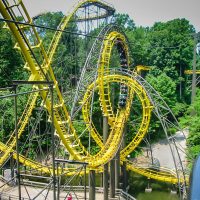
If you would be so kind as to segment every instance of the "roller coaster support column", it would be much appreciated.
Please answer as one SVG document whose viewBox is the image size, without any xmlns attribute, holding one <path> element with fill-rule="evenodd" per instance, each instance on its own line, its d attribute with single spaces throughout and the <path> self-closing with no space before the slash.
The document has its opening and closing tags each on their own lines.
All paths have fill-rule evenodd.
<svg viewBox="0 0 200 200">
<path fill-rule="evenodd" d="M 103 186 L 104 196 L 104 200 L 108 200 L 108 164 L 106 164 L 104 165 L 103 180 Z M 108 117 L 104 116 L 103 119 L 103 140 L 104 144 L 105 144 L 108 137 Z"/>
<path fill-rule="evenodd" d="M 59 162 L 58 162 L 55 160 L 57 175 L 57 200 L 60 200 L 60 187 L 61 177 L 59 177 Z"/>
<path fill-rule="evenodd" d="M 119 189 L 120 174 L 120 150 L 119 150 L 116 155 L 115 160 L 115 188 L 118 189 Z"/>
<path fill-rule="evenodd" d="M 122 177 L 123 183 L 123 188 L 122 188 L 125 192 L 127 189 L 127 176 L 126 165 L 126 161 L 124 161 L 122 167 L 122 175 L 123 179 Z"/>
<path fill-rule="evenodd" d="M 15 94 L 14 99 L 14 104 L 15 120 L 15 130 L 16 144 L 17 160 L 16 158 L 17 166 L 17 170 L 16 174 L 18 182 L 18 191 L 19 199 L 21 200 L 21 188 L 20 173 L 20 169 L 19 154 L 19 148 L 18 133 L 18 128 L 17 123 L 18 125 L 17 109 L 17 85 L 13 85 L 14 93 Z"/>
<path fill-rule="evenodd" d="M 87 164 L 84 164 L 84 200 L 88 199 L 87 198 L 86 184 L 86 170 Z"/>
<path fill-rule="evenodd" d="M 113 158 L 110 162 L 110 198 L 114 198 L 115 196 L 115 156 L 114 159 Z M 111 100 L 113 105 L 115 105 L 114 102 L 115 90 L 113 87 L 113 90 L 111 92 L 112 96 Z"/>
<path fill-rule="evenodd" d="M 55 130 L 54 125 L 54 112 L 53 89 L 53 85 L 54 83 L 50 81 L 29 81 L 19 80 L 15 81 L 14 79 L 13 83 L 13 87 L 15 95 L 14 97 L 15 103 L 14 102 L 15 108 L 15 129 L 16 145 L 17 159 L 16 157 L 17 163 L 17 171 L 18 185 L 19 195 L 19 199 L 21 199 L 21 194 L 20 177 L 20 173 L 19 156 L 19 152 L 18 133 L 18 129 L 17 125 L 18 121 L 17 116 L 17 86 L 20 85 L 48 85 L 50 91 L 51 99 L 51 116 L 52 124 L 51 128 L 52 146 L 52 167 L 53 175 L 52 173 L 53 179 L 53 200 L 56 200 L 56 185 L 55 160 L 55 149 L 54 144 L 55 146 L 54 135 Z M 33 92 L 33 91 L 32 91 L 30 92 L 26 92 L 22 94 L 29 94 Z M 44 91 L 46 89 L 40 89 L 40 91 Z M 34 91 L 35 92 L 37 92 L 37 90 Z"/>
<path fill-rule="evenodd" d="M 78 169 L 84 169 L 84 198 L 82 199 L 86 200 L 87 198 L 86 182 L 86 178 L 87 170 L 86 170 L 88 163 L 79 161 L 71 160 L 59 159 L 55 159 L 56 168 L 57 174 L 57 199 L 55 200 L 59 200 L 60 198 L 60 188 L 61 188 L 60 186 L 62 181 L 61 179 L 63 174 L 61 172 L 59 175 L 59 167 L 61 163 L 62 165 L 66 163 L 67 163 L 67 165 L 71 164 L 71 165 L 75 166 L 73 165 L 80 165 L 83 167 L 78 167 Z"/>
<path fill-rule="evenodd" d="M 13 155 L 14 154 L 10 153 L 10 162 L 11 176 L 12 181 L 13 179 L 12 183 L 14 183 L 14 178 L 15 174 L 14 173 L 14 160 Z"/>
<path fill-rule="evenodd" d="M 95 200 L 95 170 L 90 170 L 89 175 L 89 180 L 90 184 L 89 191 L 89 200 Z"/>
<path fill-rule="evenodd" d="M 122 167 L 122 175 L 123 187 L 122 188 L 125 192 L 127 189 L 127 184 L 128 186 L 127 181 L 127 176 L 126 165 L 126 161 L 124 161 Z M 123 149 L 126 145 L 126 136 L 127 128 L 125 125 L 124 130 L 124 136 L 122 144 Z"/>
<path fill-rule="evenodd" d="M 114 159 L 110 161 L 110 198 L 115 198 L 115 159 Z"/>
<path fill-rule="evenodd" d="M 56 200 L 56 180 L 55 165 L 55 145 L 54 134 L 55 130 L 54 125 L 54 100 L 53 95 L 54 97 L 53 92 L 53 84 L 49 84 L 49 86 L 51 97 L 51 117 L 52 123 L 51 130 L 52 146 L 52 160 L 53 176 L 53 199 Z"/>
</svg>

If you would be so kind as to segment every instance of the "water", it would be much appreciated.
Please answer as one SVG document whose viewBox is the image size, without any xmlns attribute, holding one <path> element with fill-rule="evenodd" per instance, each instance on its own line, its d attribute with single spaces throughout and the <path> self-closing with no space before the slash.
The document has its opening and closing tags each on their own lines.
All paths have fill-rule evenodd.
<svg viewBox="0 0 200 200">
<path fill-rule="evenodd" d="M 135 198 L 138 200 L 179 200 L 178 196 L 174 194 L 172 194 L 168 192 L 153 191 L 150 193 L 141 193 Z"/>
<path fill-rule="evenodd" d="M 179 199 L 178 195 L 174 194 L 171 194 L 171 190 L 175 191 L 177 189 L 176 185 L 171 184 L 150 179 L 147 178 L 139 175 L 132 172 L 129 172 L 129 184 L 130 188 L 129 189 L 129 193 L 133 196 L 138 200 L 179 200 Z M 152 188 L 152 192 L 150 193 L 145 193 L 145 189 L 149 187 Z"/>
</svg>

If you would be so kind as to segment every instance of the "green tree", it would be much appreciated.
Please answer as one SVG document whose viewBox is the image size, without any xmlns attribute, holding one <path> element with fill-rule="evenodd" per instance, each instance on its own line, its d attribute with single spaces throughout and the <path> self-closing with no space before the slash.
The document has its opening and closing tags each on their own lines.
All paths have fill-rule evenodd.
<svg viewBox="0 0 200 200">
<path fill-rule="evenodd" d="M 149 45 L 148 36 L 149 31 L 148 28 L 140 27 L 138 27 L 133 30 L 130 30 L 130 29 L 126 31 L 126 34 L 128 38 L 130 44 L 129 45 L 129 49 L 130 47 L 131 54 L 133 58 L 133 66 L 142 65 L 149 65 L 149 61 L 148 48 Z"/>
<path fill-rule="evenodd" d="M 187 154 L 191 156 L 187 159 L 189 159 L 189 161 L 193 162 L 193 158 L 194 159 L 199 155 L 200 151 L 200 122 L 199 124 L 200 118 L 200 103 L 199 105 L 200 99 L 200 91 L 198 88 L 197 93 L 194 103 L 190 106 L 188 108 L 186 112 L 184 117 L 182 117 L 180 121 L 183 127 L 184 128 L 188 128 L 189 130 L 189 135 L 187 139 L 188 151 L 189 154 Z M 191 113 L 193 113 L 192 117 L 191 114 Z M 194 110 L 195 112 L 195 113 L 193 112 Z"/>
<path fill-rule="evenodd" d="M 149 43 L 150 45 L 148 50 L 149 58 L 149 64 L 166 73 L 176 84 L 176 91 L 180 98 L 185 99 L 185 81 L 184 70 L 189 68 L 192 61 L 193 51 L 193 40 L 190 34 L 194 33 L 194 27 L 185 19 L 175 19 L 165 23 L 157 22 L 151 29 L 150 27 L 148 38 L 149 36 Z"/>
<path fill-rule="evenodd" d="M 132 20 L 128 14 L 122 14 L 118 13 L 114 15 L 115 23 L 121 27 L 122 28 L 126 30 L 126 31 L 129 30 L 134 30 L 136 28 L 135 25 L 134 21 Z"/>
<path fill-rule="evenodd" d="M 7 86 L 10 85 L 12 80 L 15 79 L 19 79 L 17 78 L 23 79 L 25 75 L 26 74 L 22 72 L 23 70 L 23 62 L 20 54 L 17 50 L 13 48 L 15 43 L 11 34 L 7 29 L 2 28 L 2 25 L 4 24 L 0 24 L 0 83 L 1 87 Z"/>
<path fill-rule="evenodd" d="M 52 28 L 56 29 L 61 21 L 61 20 L 63 17 L 64 16 L 62 12 L 49 12 L 45 13 L 42 13 L 38 15 L 33 18 L 36 25 Z M 55 31 L 50 30 L 43 28 L 38 28 L 37 30 L 41 38 L 44 39 L 44 44 L 47 48 L 50 43 L 52 38 L 55 32 Z"/>
<path fill-rule="evenodd" d="M 160 72 L 160 73 L 156 78 L 153 74 L 149 74 L 146 79 L 163 98 L 170 108 L 173 108 L 175 105 L 177 101 L 176 90 L 176 86 L 174 81 L 168 76 L 164 73 Z"/>
<path fill-rule="evenodd" d="M 168 76 L 164 73 L 160 71 L 159 70 L 159 74 L 156 76 L 155 76 L 153 71 L 151 71 L 151 73 L 147 75 L 146 79 L 154 88 L 160 95 L 171 109 L 173 110 L 176 106 L 177 99 L 176 90 L 176 85 L 174 81 Z M 151 123 L 150 124 L 149 131 L 153 140 L 157 140 L 160 138 L 164 137 L 164 132 L 160 122 L 158 118 L 154 115 L 152 115 Z M 158 71 L 157 68 L 156 71 Z"/>
</svg>

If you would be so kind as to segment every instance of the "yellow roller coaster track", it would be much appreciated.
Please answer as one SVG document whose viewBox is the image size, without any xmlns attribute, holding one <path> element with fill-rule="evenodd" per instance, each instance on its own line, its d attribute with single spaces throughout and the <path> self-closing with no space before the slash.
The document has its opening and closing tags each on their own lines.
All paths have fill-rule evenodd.
<svg viewBox="0 0 200 200">
<path fill-rule="evenodd" d="M 126 84 L 131 90 L 132 91 L 138 96 L 142 106 L 142 120 L 140 126 L 136 135 L 133 139 L 131 143 L 124 148 L 121 152 L 121 155 L 120 155 L 123 160 L 136 148 L 144 137 L 147 132 L 148 126 L 149 126 L 152 107 L 152 106 L 146 93 L 142 86 L 135 80 L 127 76 L 117 75 L 107 75 L 109 76 L 104 76 L 103 80 L 104 84 L 110 83 L 113 82 Z M 84 120 L 88 126 L 88 129 L 91 128 L 90 123 L 90 119 L 89 115 L 90 111 L 90 101 L 89 101 L 83 105 L 82 111 Z M 102 140 L 97 131 L 95 128 L 92 128 L 94 129 L 90 131 L 93 137 L 99 146 L 102 147 L 104 146 L 102 142 Z M 98 79 L 97 83 L 94 83 L 89 86 L 87 91 L 85 94 L 84 98 L 84 102 L 91 97 L 93 88 L 96 85 L 100 86 L 98 82 L 100 81 Z M 126 108 L 124 109 L 126 114 L 125 119 L 127 119 L 127 114 L 130 110 L 131 102 L 132 98 L 129 98 L 128 101 Z M 93 124 L 92 127 L 93 127 L 95 126 Z"/>
<path fill-rule="evenodd" d="M 193 70 L 186 70 L 185 69 L 184 74 L 191 75 L 193 74 Z M 200 70 L 195 70 L 195 73 L 199 75 L 200 74 Z"/>
<path fill-rule="evenodd" d="M 106 37 L 103 43 L 103 49 L 102 47 L 101 57 L 99 61 L 98 73 L 99 85 L 100 83 L 99 91 L 100 101 L 104 116 L 108 116 L 108 121 L 111 126 L 114 118 L 114 115 L 112 106 L 110 98 L 110 91 L 109 84 L 106 84 L 105 86 L 103 79 L 104 76 L 109 75 L 110 65 L 110 61 L 112 50 L 114 46 L 120 46 L 124 54 L 124 59 L 126 59 L 126 68 L 130 67 L 129 66 L 129 52 L 127 43 L 126 39 L 124 35 L 116 31 L 113 31 Z"/>
<path fill-rule="evenodd" d="M 34 27 L 28 27 L 34 35 L 38 42 L 33 47 L 24 32 L 24 27 L 22 28 L 16 25 L 9 23 L 8 25 L 11 30 L 14 34 L 18 43 L 17 45 L 21 50 L 24 56 L 27 61 L 26 66 L 31 72 L 31 76 L 29 80 L 45 80 L 45 74 L 47 74 L 50 79 L 54 81 L 55 87 L 56 92 L 58 97 L 57 103 L 54 107 L 55 113 L 54 118 L 55 126 L 57 133 L 61 139 L 64 145 L 68 151 L 74 158 L 74 159 L 81 160 L 88 156 L 88 153 L 80 142 L 78 138 L 75 130 L 72 124 L 61 94 L 58 87 L 57 80 L 56 82 L 50 63 L 53 54 L 49 53 L 49 60 L 47 55 L 36 31 Z M 4 1 L 0 5 L 1 11 L 4 18 L 12 20 L 17 20 L 12 9 L 16 6 L 24 11 L 20 13 L 25 13 L 25 18 L 23 15 L 23 19 L 27 18 L 30 24 L 32 21 L 27 12 L 22 1 L 16 4 L 11 5 Z M 35 49 L 39 47 L 39 51 L 42 55 L 41 56 L 44 60 L 41 67 L 40 67 L 38 62 L 33 57 L 30 53 L 32 49 Z M 106 163 L 111 155 L 107 157 L 107 151 L 105 150 L 107 146 L 110 147 L 109 143 L 97 154 L 101 159 L 103 163 Z M 46 92 L 41 92 L 40 94 L 45 101 L 45 106 L 50 113 L 51 106 Z M 107 140 L 111 142 L 114 138 L 115 143 L 120 141 L 120 137 L 116 137 L 112 134 L 109 135 L 114 137 Z M 89 159 L 92 166 L 96 166 L 96 160 L 97 156 L 95 156 L 95 159 Z M 5 155 L 10 153 L 11 150 L 14 145 L 12 145 L 6 152 L 2 158 L 6 157 Z M 121 113 L 118 122 L 123 124 L 123 117 Z M 61 36 L 58 34 L 55 38 L 55 45 Z M 55 46 L 53 46 L 51 52 L 55 52 Z M 44 88 L 43 86 L 39 86 L 40 90 Z M 68 125 L 68 129 L 66 128 L 66 124 Z M 116 127 L 117 130 L 121 128 Z M 77 6 L 80 7 L 81 4 Z M 86 1 L 81 2 L 85 3 Z M 15 143 L 15 139 L 13 143 Z"/>
<path fill-rule="evenodd" d="M 140 99 L 143 111 L 142 114 L 142 122 L 136 136 L 128 146 L 121 151 L 121 155 L 122 161 L 125 160 L 126 156 L 137 147 L 147 132 L 150 120 L 152 106 L 145 90 L 142 85 L 130 77 L 116 74 L 112 76 L 109 72 L 111 54 L 114 44 L 123 50 L 123 56 L 126 60 L 125 67 L 129 67 L 129 55 L 128 46 L 124 35 L 114 30 L 106 36 L 103 46 L 98 66 L 98 79 L 89 86 L 84 98 L 83 115 L 86 124 L 90 123 L 88 114 L 90 109 L 90 100 L 86 100 L 91 96 L 91 91 L 97 87 L 99 91 L 100 101 L 101 107 L 104 115 L 108 117 L 111 130 L 107 142 L 103 145 L 100 137 L 93 124 L 87 127 L 91 134 L 102 149 L 96 155 L 91 156 L 82 144 L 73 126 L 63 98 L 54 75 L 51 65 L 53 58 L 61 37 L 62 32 L 56 32 L 47 54 L 44 48 L 41 40 L 36 30 L 33 26 L 24 26 L 8 22 L 8 26 L 15 37 L 17 43 L 14 47 L 20 49 L 26 61 L 25 68 L 30 71 L 30 76 L 29 81 L 42 81 L 48 79 L 54 82 L 54 90 L 57 96 L 54 107 L 54 120 L 56 132 L 59 136 L 63 144 L 72 157 L 77 160 L 86 161 L 89 163 L 89 168 L 96 169 L 110 161 L 116 153 L 120 145 L 123 134 L 123 128 L 129 115 L 133 96 L 137 95 Z M 109 83 L 113 82 L 122 83 L 129 87 L 128 98 L 125 109 L 119 109 L 116 115 L 113 113 L 112 106 L 110 99 L 110 92 Z M 23 0 L 15 1 L 12 4 L 6 0 L 0 0 L 0 11 L 3 17 L 8 20 L 17 20 L 14 8 L 20 9 L 21 17 L 24 22 L 33 23 L 22 1 Z M 49 96 L 47 92 L 43 91 L 42 92 L 33 94 L 29 99 L 25 110 L 18 124 L 19 128 L 19 138 L 22 134 L 35 105 L 36 100 L 39 95 L 43 98 L 43 103 L 50 114 L 51 110 L 51 105 Z M 173 173 L 172 173 L 134 167 L 131 163 L 128 163 L 128 169 L 132 170 L 145 176 L 159 180 L 174 183 L 179 181 Z M 6 144 L 0 143 L 0 150 L 4 153 L 0 160 L 1 165 L 6 161 L 11 153 L 16 157 L 14 149 L 17 140 L 12 136 Z M 65 17 L 59 26 L 60 29 L 64 30 L 75 12 L 86 3 L 98 3 L 105 7 L 110 8 L 106 4 L 96 0 L 85 0 L 79 2 L 71 14 Z M 45 173 L 52 172 L 49 168 L 44 166 L 39 163 L 26 158 L 20 154 L 20 162 L 30 167 Z M 34 42 L 34 44 L 26 34 L 29 31 Z M 39 62 L 34 55 L 36 51 L 40 56 Z M 44 89 L 44 85 L 39 85 L 39 89 Z"/>
<path fill-rule="evenodd" d="M 152 169 L 143 168 L 138 166 L 135 166 L 135 164 L 127 160 L 126 159 L 126 158 L 139 144 L 144 137 L 147 132 L 148 125 L 149 125 L 152 107 L 148 97 L 147 96 L 140 84 L 135 84 L 135 80 L 134 80 L 130 77 L 119 75 L 109 75 L 104 77 L 104 83 L 118 82 L 126 84 L 137 94 L 139 94 L 139 98 L 142 104 L 143 112 L 143 117 L 142 122 L 138 131 L 136 135 L 133 139 L 128 146 L 126 146 L 122 151 L 121 149 L 120 156 L 121 162 L 126 161 L 127 163 L 127 169 L 133 171 L 137 173 L 145 176 L 149 178 L 150 179 L 155 179 L 161 181 L 173 183 L 173 184 L 178 183 L 178 179 L 177 179 L 175 171 L 166 168 Z M 100 147 L 104 147 L 101 136 L 99 134 L 94 125 L 90 123 L 90 119 L 89 115 L 90 111 L 90 101 L 86 101 L 88 102 L 84 104 L 82 109 L 84 121 L 85 121 L 91 134 L 93 138 Z M 95 86 L 99 87 L 99 83 L 94 83 L 89 86 L 87 91 L 85 94 L 83 102 L 84 102 L 89 99 L 90 99 L 93 90 Z M 129 110 L 130 110 L 129 106 L 127 106 L 125 112 Z M 182 183 L 184 180 L 182 177 L 180 180 Z"/>
<path fill-rule="evenodd" d="M 18 43 L 14 46 L 22 50 L 23 55 L 26 61 L 24 68 L 31 71 L 31 75 L 29 79 L 30 81 L 39 80 L 43 80 L 44 76 L 42 79 L 38 78 L 37 69 L 39 72 L 39 76 L 41 73 L 38 68 L 38 64 L 36 62 L 32 57 L 32 56 L 24 43 L 25 41 L 29 43 L 28 46 L 32 49 L 36 50 L 36 49 L 40 51 L 41 55 L 44 59 L 44 62 L 42 63 L 43 69 L 45 74 L 50 73 L 55 83 L 57 92 L 60 98 L 61 103 L 57 107 L 64 105 L 64 101 L 61 96 L 57 83 L 52 70 L 50 66 L 51 63 L 59 42 L 61 38 L 62 32 L 57 32 L 54 36 L 47 54 L 46 53 L 43 46 L 38 34 L 34 27 L 28 27 L 22 26 L 16 27 L 14 24 L 10 23 L 7 25 L 16 37 Z M 13 1 L 13 5 L 10 5 L 7 0 L 6 3 L 0 2 L 0 6 L 1 12 L 4 18 L 18 21 L 14 12 L 14 8 L 18 8 L 24 16 L 20 16 L 27 22 L 32 23 L 32 20 L 29 15 L 22 1 L 17 2 L 17 3 Z M 28 102 L 23 114 L 18 123 L 19 129 L 19 138 L 24 130 L 28 122 L 30 116 L 35 105 L 37 99 L 40 93 L 35 93 L 30 95 Z M 109 8 L 112 10 L 108 5 L 97 0 L 83 0 L 85 1 L 80 1 L 66 17 L 64 17 L 59 25 L 60 30 L 64 30 L 67 26 L 76 11 L 86 3 L 99 3 L 103 7 Z M 2 165 L 8 158 L 11 151 L 16 144 L 16 141 L 14 135 L 14 131 L 10 138 L 6 144 L 8 145 L 8 149 L 0 159 L 0 165 Z M 37 43 L 32 46 L 24 32 L 24 31 L 28 29 L 34 33 L 34 37 L 37 38 Z M 19 34 L 18 29 L 20 29 L 22 35 Z M 23 40 L 22 36 L 25 38 Z"/>
</svg>

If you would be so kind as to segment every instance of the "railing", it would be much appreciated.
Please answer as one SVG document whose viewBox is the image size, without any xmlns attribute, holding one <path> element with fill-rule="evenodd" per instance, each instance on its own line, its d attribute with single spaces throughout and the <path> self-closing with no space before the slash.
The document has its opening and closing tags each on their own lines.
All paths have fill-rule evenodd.
<svg viewBox="0 0 200 200">
<path fill-rule="evenodd" d="M 0 200 L 2 199 L 3 200 L 7 199 L 10 200 L 18 200 L 19 198 L 19 197 L 15 195 L 11 195 L 4 193 L 0 193 Z M 31 200 L 28 198 L 23 198 L 22 196 L 21 200 Z"/>
<path fill-rule="evenodd" d="M 117 189 L 115 190 L 116 198 L 119 198 L 119 200 L 122 200 L 123 197 L 123 200 L 136 200 L 135 198 L 126 192 L 121 189 Z M 47 183 L 36 182 L 34 181 L 24 180 L 23 183 L 24 185 L 29 186 L 35 186 L 40 187 L 38 188 L 44 187 L 48 185 Z M 18 199 L 18 196 L 6 194 L 7 193 L 0 193 L 0 200 L 3 199 L 15 200 Z M 84 186 L 73 186 L 73 191 L 76 192 L 81 192 L 85 190 Z M 101 187 L 96 187 L 96 193 L 102 193 L 103 195 L 103 188 Z M 67 190 L 65 191 L 72 189 L 72 186 L 65 186 L 64 190 Z M 89 190 L 89 187 L 87 185 L 86 189 L 88 193 Z M 30 198 L 22 198 L 22 200 L 27 200 Z M 61 188 L 63 188 L 62 185 Z"/>
<path fill-rule="evenodd" d="M 120 199 L 121 197 L 124 198 L 126 200 L 137 200 L 135 198 L 126 192 L 120 189 L 119 189 L 116 191 L 117 195 L 119 191 L 119 193 Z"/>
</svg>

